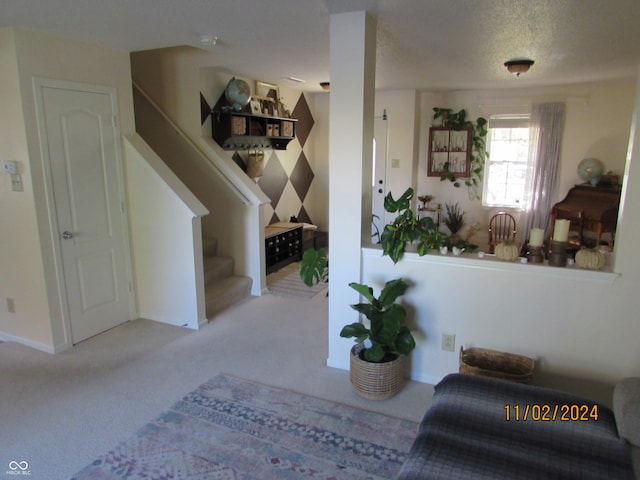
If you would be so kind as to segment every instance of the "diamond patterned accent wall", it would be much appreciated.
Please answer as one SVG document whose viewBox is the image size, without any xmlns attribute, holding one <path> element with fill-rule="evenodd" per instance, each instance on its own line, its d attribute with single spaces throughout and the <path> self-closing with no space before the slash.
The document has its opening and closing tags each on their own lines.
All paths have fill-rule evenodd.
<svg viewBox="0 0 640 480">
<path fill-rule="evenodd" d="M 298 120 L 296 127 L 296 138 L 289 143 L 286 150 L 278 150 L 264 149 L 265 157 L 264 173 L 257 181 L 258 185 L 271 200 L 271 205 L 265 207 L 265 219 L 268 224 L 280 221 L 289 221 L 290 217 L 294 216 L 301 222 L 314 223 L 308 212 L 314 208 L 308 195 L 315 177 L 310 159 L 304 149 L 315 122 L 304 94 L 301 93 L 292 112 L 291 117 Z M 201 112 L 201 125 L 206 122 L 212 109 L 210 105 L 216 105 L 216 99 L 207 100 L 201 92 L 200 96 Z M 246 171 L 246 163 L 247 151 L 229 151 L 228 153 L 236 164 Z"/>
<path fill-rule="evenodd" d="M 314 120 L 305 97 L 304 95 L 301 95 L 292 113 L 292 117 L 298 119 L 296 130 L 296 136 L 303 148 L 305 145 L 312 128 L 314 124 Z"/>
<path fill-rule="evenodd" d="M 301 201 L 304 202 L 304 201 L 314 177 L 313 172 L 303 151 L 301 153 L 289 178 Z"/>
</svg>

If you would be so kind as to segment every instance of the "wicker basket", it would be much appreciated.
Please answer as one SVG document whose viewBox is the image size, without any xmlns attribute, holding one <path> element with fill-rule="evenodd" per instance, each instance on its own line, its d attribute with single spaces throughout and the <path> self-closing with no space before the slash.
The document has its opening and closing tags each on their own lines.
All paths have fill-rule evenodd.
<svg viewBox="0 0 640 480">
<path fill-rule="evenodd" d="M 371 400 L 382 400 L 387 399 L 395 395 L 403 388 L 405 380 L 404 377 L 406 356 L 400 356 L 394 360 L 383 363 L 374 363 L 363 360 L 359 357 L 359 353 L 364 348 L 360 345 L 356 345 L 351 349 L 350 364 L 350 380 L 356 393 L 362 397 Z"/>
<path fill-rule="evenodd" d="M 461 346 L 460 355 L 459 373 L 488 376 L 526 384 L 531 383 L 535 364 L 534 360 L 528 357 L 520 355 L 481 348 L 472 348 L 465 350 Z"/>
</svg>

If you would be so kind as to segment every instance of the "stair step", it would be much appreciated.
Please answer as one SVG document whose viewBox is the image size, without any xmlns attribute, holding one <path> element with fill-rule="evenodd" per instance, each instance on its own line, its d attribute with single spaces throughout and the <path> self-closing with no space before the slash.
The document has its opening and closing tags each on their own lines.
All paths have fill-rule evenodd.
<svg viewBox="0 0 640 480">
<path fill-rule="evenodd" d="M 231 276 L 205 286 L 206 317 L 210 319 L 233 304 L 249 296 L 251 291 L 252 281 L 251 277 L 237 276 Z"/>
<path fill-rule="evenodd" d="M 210 257 L 204 258 L 204 281 L 205 285 L 224 279 L 224 278 L 232 276 L 234 272 L 234 260 L 230 257 L 219 257 Z"/>
<path fill-rule="evenodd" d="M 205 236 L 203 238 L 203 257 L 205 258 L 209 257 L 213 257 L 217 255 L 217 238 Z"/>
</svg>

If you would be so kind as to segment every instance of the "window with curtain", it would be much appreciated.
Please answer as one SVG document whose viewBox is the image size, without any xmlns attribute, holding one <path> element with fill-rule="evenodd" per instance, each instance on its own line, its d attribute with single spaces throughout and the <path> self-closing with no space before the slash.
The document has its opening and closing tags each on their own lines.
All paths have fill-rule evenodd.
<svg viewBox="0 0 640 480">
<path fill-rule="evenodd" d="M 488 158 L 485 164 L 485 170 L 482 201 L 484 206 L 525 209 L 531 185 L 531 173 L 534 167 L 532 158 L 529 154 L 530 132 L 530 116 L 526 114 L 494 115 L 489 117 L 487 144 Z"/>
</svg>

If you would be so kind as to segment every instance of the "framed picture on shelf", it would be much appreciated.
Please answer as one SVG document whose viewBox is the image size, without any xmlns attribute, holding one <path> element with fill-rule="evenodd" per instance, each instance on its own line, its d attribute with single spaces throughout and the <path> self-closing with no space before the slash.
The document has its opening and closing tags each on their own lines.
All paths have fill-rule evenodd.
<svg viewBox="0 0 640 480">
<path fill-rule="evenodd" d="M 261 105 L 260 101 L 256 100 L 251 100 L 250 104 L 251 110 L 251 114 L 254 115 L 260 115 L 262 114 Z"/>
</svg>

